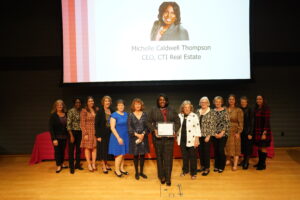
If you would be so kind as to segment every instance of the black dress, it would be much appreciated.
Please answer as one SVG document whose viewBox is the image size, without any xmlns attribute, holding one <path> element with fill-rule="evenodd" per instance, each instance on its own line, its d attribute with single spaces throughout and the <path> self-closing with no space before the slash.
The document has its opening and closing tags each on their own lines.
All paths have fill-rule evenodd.
<svg viewBox="0 0 300 200">
<path fill-rule="evenodd" d="M 109 121 L 108 122 L 109 117 L 105 112 L 104 108 L 102 106 L 96 114 L 95 121 L 96 138 L 97 136 L 97 138 L 101 137 L 101 142 L 97 142 L 97 160 L 102 160 L 106 161 L 110 159 L 110 157 L 108 153 L 108 149 L 109 141 L 111 133 Z M 110 111 L 112 113 L 114 112 L 111 108 Z"/>
<path fill-rule="evenodd" d="M 139 119 L 132 113 L 129 114 L 128 119 L 128 130 L 130 139 L 129 144 L 129 153 L 135 155 L 143 155 L 147 153 L 149 153 L 148 134 L 149 131 L 147 127 L 147 114 L 144 112 L 143 111 L 141 118 Z M 142 134 L 146 134 L 144 136 L 143 142 L 137 144 L 136 142 L 138 138 L 138 137 L 135 136 L 134 133 Z"/>
</svg>

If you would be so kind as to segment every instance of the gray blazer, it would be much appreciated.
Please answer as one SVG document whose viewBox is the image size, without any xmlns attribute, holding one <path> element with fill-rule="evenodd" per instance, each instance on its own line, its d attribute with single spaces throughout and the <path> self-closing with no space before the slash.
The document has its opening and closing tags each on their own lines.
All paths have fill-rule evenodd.
<svg viewBox="0 0 300 200">
<path fill-rule="evenodd" d="M 173 40 L 189 40 L 189 36 L 187 30 L 185 29 L 179 24 L 178 25 L 172 24 L 166 32 L 164 33 L 160 39 L 160 41 Z M 161 24 L 159 21 L 155 21 L 152 28 L 151 35 L 151 40 L 154 41 L 159 30 L 161 26 Z"/>
</svg>

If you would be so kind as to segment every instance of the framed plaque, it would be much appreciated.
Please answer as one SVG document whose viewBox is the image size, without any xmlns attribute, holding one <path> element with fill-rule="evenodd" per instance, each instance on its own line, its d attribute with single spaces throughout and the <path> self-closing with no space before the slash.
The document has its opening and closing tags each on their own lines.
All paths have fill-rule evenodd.
<svg viewBox="0 0 300 200">
<path fill-rule="evenodd" d="M 158 132 L 158 136 L 165 137 L 173 137 L 174 135 L 174 122 L 158 122 L 157 124 Z"/>
</svg>

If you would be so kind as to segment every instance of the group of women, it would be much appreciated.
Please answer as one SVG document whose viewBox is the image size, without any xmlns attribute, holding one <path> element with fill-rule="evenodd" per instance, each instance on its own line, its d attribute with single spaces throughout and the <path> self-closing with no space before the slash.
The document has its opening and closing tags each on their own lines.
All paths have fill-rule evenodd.
<svg viewBox="0 0 300 200">
<path fill-rule="evenodd" d="M 194 112 L 192 103 L 186 99 L 180 106 L 179 114 L 169 106 L 169 98 L 164 94 L 160 94 L 156 101 L 156 106 L 152 108 L 148 114 L 144 110 L 144 103 L 139 97 L 132 100 L 130 113 L 125 112 L 125 104 L 123 100 L 116 101 L 116 110 L 112 109 L 112 99 L 108 96 L 102 97 L 100 109 L 96 107 L 93 97 L 88 97 L 84 108 L 79 98 L 74 99 L 74 107 L 67 112 L 63 100 L 56 100 L 51 111 L 50 124 L 50 131 L 55 152 L 56 167 L 56 174 L 68 166 L 63 165 L 64 157 L 64 152 L 67 141 L 69 142 L 69 161 L 70 173 L 74 173 L 75 169 L 83 170 L 80 161 L 81 148 L 83 149 L 87 163 L 88 170 L 92 172 L 97 170 L 96 159 L 100 159 L 103 173 L 107 174 L 111 169 L 107 161 L 112 154 L 115 158 L 115 166 L 114 173 L 118 178 L 129 174 L 124 167 L 124 154 L 133 154 L 133 161 L 135 169 L 135 179 L 147 178 L 144 172 L 144 166 L 145 154 L 149 153 L 148 134 L 152 134 L 152 138 L 157 159 L 157 174 L 161 183 L 170 186 L 173 161 L 174 138 L 176 138 L 182 154 L 183 163 L 181 177 L 190 174 L 192 179 L 196 179 L 197 172 L 202 172 L 202 176 L 207 176 L 210 172 L 210 155 L 214 153 L 214 172 L 222 173 L 226 165 L 231 165 L 234 172 L 239 164 L 244 169 L 248 169 L 250 157 L 254 143 L 258 148 L 259 161 L 255 166 L 258 171 L 266 169 L 267 148 L 271 145 L 272 133 L 270 129 L 270 111 L 263 96 L 259 94 L 256 98 L 256 104 L 254 109 L 249 108 L 247 97 L 242 97 L 238 100 L 235 95 L 229 95 L 226 107 L 221 96 L 217 96 L 213 99 L 214 109 L 210 108 L 210 101 L 206 96 L 202 97 L 199 102 L 200 108 Z M 170 122 L 174 124 L 174 135 L 165 137 L 158 133 L 158 124 L 162 122 Z M 198 152 L 200 160 L 200 169 L 197 169 L 197 156 Z M 214 151 L 210 152 L 210 143 L 213 143 Z M 74 149 L 76 149 L 76 161 L 74 165 Z M 243 160 L 238 164 L 241 155 L 243 155 Z"/>
</svg>

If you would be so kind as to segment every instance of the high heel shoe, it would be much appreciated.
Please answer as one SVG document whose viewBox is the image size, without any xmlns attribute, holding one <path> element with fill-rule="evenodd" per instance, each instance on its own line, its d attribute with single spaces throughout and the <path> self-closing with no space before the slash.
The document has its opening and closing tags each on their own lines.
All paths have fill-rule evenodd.
<svg viewBox="0 0 300 200">
<path fill-rule="evenodd" d="M 130 174 L 126 171 L 122 171 L 120 170 L 121 173 L 125 175 L 129 175 Z"/>
<path fill-rule="evenodd" d="M 88 165 L 88 169 L 90 172 L 94 172 L 94 171 L 91 165 Z"/>
<path fill-rule="evenodd" d="M 56 169 L 56 173 L 60 173 L 62 171 L 62 167 L 61 166 L 58 170 L 58 168 Z"/>
<path fill-rule="evenodd" d="M 116 170 L 115 172 L 114 170 L 115 175 L 120 178 L 121 176 L 122 178 L 122 172 L 121 174 L 117 174 Z"/>
<path fill-rule="evenodd" d="M 108 174 L 108 170 L 106 168 L 102 168 L 102 170 L 104 174 Z M 104 171 L 104 169 L 105 169 L 105 170 Z"/>
<path fill-rule="evenodd" d="M 96 164 L 92 164 L 92 167 L 94 171 L 97 171 L 97 167 Z"/>
</svg>

